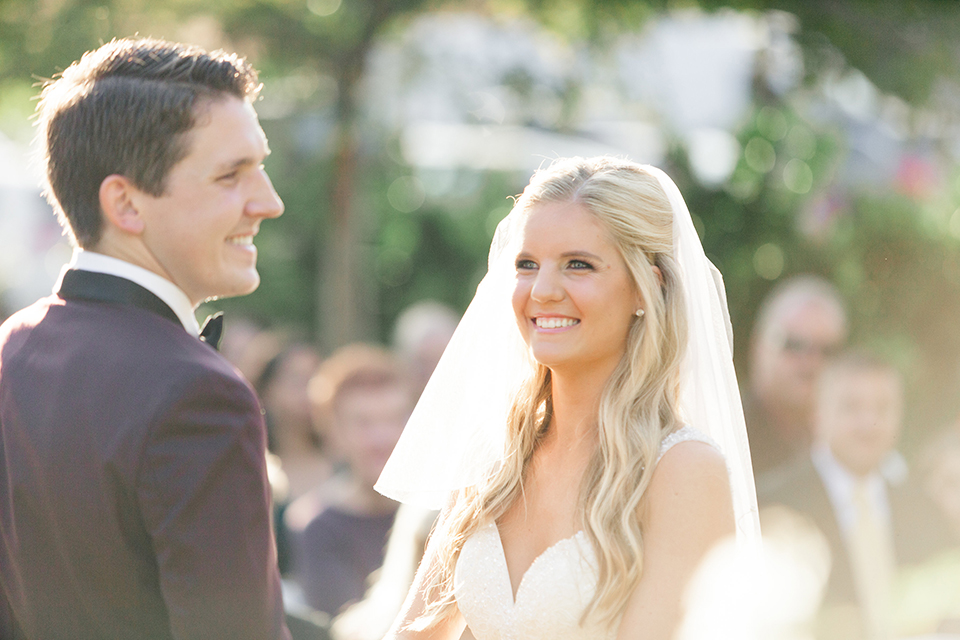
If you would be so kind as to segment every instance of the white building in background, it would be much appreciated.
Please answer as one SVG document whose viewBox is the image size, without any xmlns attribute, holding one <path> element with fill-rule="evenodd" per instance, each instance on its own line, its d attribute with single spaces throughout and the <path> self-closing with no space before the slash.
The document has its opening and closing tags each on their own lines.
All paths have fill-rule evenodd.
<svg viewBox="0 0 960 640">
<path fill-rule="evenodd" d="M 741 155 L 741 150 L 735 134 L 751 112 L 753 100 L 752 83 L 758 67 L 757 59 L 768 41 L 766 21 L 748 14 L 725 12 L 707 15 L 692 12 L 675 14 L 656 21 L 644 33 L 624 36 L 616 47 L 618 70 L 623 91 L 629 98 L 648 105 L 657 113 L 663 126 L 685 144 L 694 174 L 706 185 L 720 185 L 730 177 Z"/>
<path fill-rule="evenodd" d="M 31 159 L 29 149 L 13 142 L 0 132 L 0 308 L 7 312 L 15 311 L 50 293 L 62 266 L 69 260 L 71 249 L 50 207 L 40 194 L 41 176 L 36 164 Z"/>
<path fill-rule="evenodd" d="M 400 134 L 403 159 L 416 167 L 514 170 L 526 174 L 555 156 L 607 154 L 624 155 L 643 163 L 661 164 L 671 140 L 686 145 L 694 172 L 705 185 L 720 185 L 730 176 L 742 152 L 734 135 L 752 110 L 754 77 L 761 72 L 777 93 L 794 88 L 802 75 L 802 56 L 788 35 L 794 24 L 780 13 L 761 16 L 732 12 L 707 13 L 693 12 L 666 15 L 650 23 L 641 33 L 625 34 L 600 48 L 562 41 L 532 21 L 467 13 L 431 13 L 414 20 L 399 36 L 380 42 L 370 57 L 364 97 L 370 119 Z"/>
<path fill-rule="evenodd" d="M 496 170 L 529 173 L 547 160 L 562 155 L 609 153 L 625 153 L 625 149 L 563 131 L 569 131 L 571 97 L 584 83 L 583 77 L 592 72 L 589 58 L 530 19 L 500 18 L 466 12 L 443 12 L 422 15 L 397 37 L 380 41 L 369 58 L 363 98 L 368 117 L 386 130 L 399 133 L 404 161 L 427 170 Z"/>
</svg>

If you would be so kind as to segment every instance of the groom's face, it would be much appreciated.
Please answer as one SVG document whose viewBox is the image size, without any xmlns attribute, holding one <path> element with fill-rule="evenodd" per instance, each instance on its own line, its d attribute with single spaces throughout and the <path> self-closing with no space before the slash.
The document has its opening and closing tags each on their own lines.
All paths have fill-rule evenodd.
<svg viewBox="0 0 960 640">
<path fill-rule="evenodd" d="M 252 292 L 260 282 L 256 268 L 257 250 L 253 242 L 263 219 L 277 217 L 283 212 L 283 206 L 261 164 L 270 151 L 251 104 L 231 96 L 227 96 L 198 106 L 197 126 L 187 134 L 188 153 L 168 174 L 163 195 L 156 197 L 141 192 L 137 194 L 137 204 L 144 221 L 143 242 L 166 276 L 183 290 L 194 304 L 210 298 L 240 295 Z"/>
</svg>

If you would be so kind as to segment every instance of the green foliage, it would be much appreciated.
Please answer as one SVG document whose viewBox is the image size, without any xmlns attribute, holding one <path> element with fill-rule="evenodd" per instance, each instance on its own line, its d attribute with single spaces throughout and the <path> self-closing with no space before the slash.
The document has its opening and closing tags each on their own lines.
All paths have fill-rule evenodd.
<svg viewBox="0 0 960 640">
<path fill-rule="evenodd" d="M 797 36 L 804 49 L 808 74 L 817 75 L 835 59 L 830 50 L 838 50 L 850 65 L 862 71 L 884 92 L 895 94 L 913 104 L 924 104 L 930 99 L 939 79 L 946 76 L 956 78 L 960 70 L 960 62 L 955 45 L 960 19 L 956 3 L 940 0 L 797 0 L 700 0 L 700 6 L 713 9 L 732 8 L 762 11 L 781 10 L 796 15 L 802 28 Z"/>
<path fill-rule="evenodd" d="M 831 235 L 825 253 L 831 257 L 828 273 L 850 303 L 852 328 L 855 338 L 894 361 L 905 375 L 911 418 L 922 427 L 942 424 L 955 417 L 960 410 L 956 397 L 957 355 L 960 351 L 960 335 L 956 330 L 956 320 L 960 315 L 960 278 L 957 269 L 960 241 L 943 227 L 935 234 L 924 217 L 923 204 L 902 196 L 886 194 L 865 194 L 854 199 L 836 222 L 841 231 Z M 906 431 L 908 440 L 923 430 Z"/>
<path fill-rule="evenodd" d="M 517 176 L 505 174 L 464 172 L 460 171 L 452 176 L 452 191 L 472 190 L 476 196 L 432 201 L 410 213 L 401 212 L 388 202 L 379 203 L 380 232 L 378 239 L 377 275 L 379 286 L 379 306 L 382 316 L 381 337 L 385 339 L 396 317 L 406 306 L 420 299 L 431 298 L 444 302 L 461 311 L 465 309 L 485 271 L 487 252 L 496 222 L 507 214 L 511 205 L 505 194 L 515 193 L 523 186 Z M 393 172 L 405 173 L 403 166 L 393 166 Z"/>
<path fill-rule="evenodd" d="M 792 273 L 811 272 L 829 276 L 820 248 L 803 236 L 796 223 L 802 208 L 818 190 L 823 190 L 831 180 L 830 172 L 838 150 L 829 135 L 816 132 L 785 104 L 756 105 L 752 118 L 738 136 L 744 151 L 730 181 L 724 188 L 715 190 L 704 188 L 692 177 L 682 149 L 677 148 L 672 155 L 671 173 L 683 193 L 700 232 L 705 251 L 724 275 L 737 345 L 746 345 L 755 310 L 775 281 Z M 797 184 L 787 169 L 801 162 L 809 173 L 809 181 Z M 735 355 L 742 371 L 745 364 L 746 350 L 738 347 Z"/>
<path fill-rule="evenodd" d="M 750 122 L 738 135 L 745 151 L 729 184 L 718 190 L 703 189 L 691 176 L 681 149 L 672 153 L 670 171 L 684 195 L 701 234 L 705 250 L 724 275 L 735 334 L 735 357 L 738 370 L 745 375 L 750 332 L 757 307 L 777 281 L 801 273 L 816 273 L 835 283 L 848 303 L 853 341 L 872 349 L 893 361 L 905 375 L 909 408 L 905 447 L 909 451 L 928 430 L 955 417 L 960 410 L 956 394 L 960 337 L 956 330 L 956 318 L 960 317 L 960 213 L 960 181 L 954 180 L 954 192 L 931 202 L 913 199 L 887 186 L 844 192 L 835 191 L 834 172 L 845 151 L 833 132 L 815 130 L 784 104 L 758 105 Z M 809 166 L 811 181 L 791 184 L 788 167 L 798 159 Z"/>
<path fill-rule="evenodd" d="M 633 0 L 525 0 L 526 9 L 548 28 L 573 40 L 593 42 L 600 41 L 612 33 L 621 33 L 625 31 L 638 31 L 651 18 L 666 9 L 670 2 L 663 0 L 640 2 Z"/>
</svg>

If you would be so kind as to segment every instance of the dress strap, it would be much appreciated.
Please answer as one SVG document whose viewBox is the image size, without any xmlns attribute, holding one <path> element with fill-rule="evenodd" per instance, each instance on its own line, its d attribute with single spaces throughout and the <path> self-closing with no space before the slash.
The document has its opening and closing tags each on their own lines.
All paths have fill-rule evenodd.
<svg viewBox="0 0 960 640">
<path fill-rule="evenodd" d="M 719 451 L 721 449 L 716 442 L 708 436 L 689 425 L 685 424 L 680 428 L 667 435 L 661 442 L 657 460 L 658 462 L 669 449 L 682 442 L 693 440 L 703 442 L 713 447 Z"/>
</svg>

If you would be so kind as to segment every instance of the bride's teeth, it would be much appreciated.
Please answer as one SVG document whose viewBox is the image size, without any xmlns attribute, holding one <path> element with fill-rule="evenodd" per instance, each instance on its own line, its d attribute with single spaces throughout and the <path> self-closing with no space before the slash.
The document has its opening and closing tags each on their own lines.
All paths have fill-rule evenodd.
<svg viewBox="0 0 960 640">
<path fill-rule="evenodd" d="M 536 318 L 536 323 L 538 327 L 548 329 L 572 326 L 578 323 L 578 320 L 569 318 Z"/>
<path fill-rule="evenodd" d="M 242 236 L 238 236 L 227 239 L 230 243 L 242 245 L 253 245 L 253 236 L 247 235 Z"/>
</svg>

